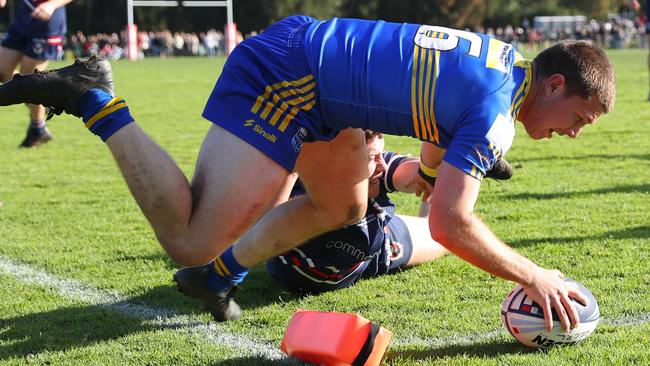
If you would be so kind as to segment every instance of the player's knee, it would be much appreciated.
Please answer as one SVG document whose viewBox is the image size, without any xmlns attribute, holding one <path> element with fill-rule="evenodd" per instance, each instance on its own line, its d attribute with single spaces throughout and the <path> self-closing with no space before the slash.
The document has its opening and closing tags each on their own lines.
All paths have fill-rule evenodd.
<svg viewBox="0 0 650 366">
<path fill-rule="evenodd" d="M 367 202 L 354 202 L 343 206 L 333 212 L 333 220 L 336 226 L 340 227 L 356 223 L 360 221 L 365 215 L 366 210 L 367 206 Z"/>
<path fill-rule="evenodd" d="M 227 247 L 227 245 L 223 248 L 217 245 L 207 245 L 210 243 L 201 242 L 194 240 L 182 238 L 178 238 L 164 237 L 159 235 L 158 239 L 161 245 L 171 259 L 176 263 L 182 266 L 195 266 L 202 265 L 209 262 L 221 254 Z"/>
</svg>

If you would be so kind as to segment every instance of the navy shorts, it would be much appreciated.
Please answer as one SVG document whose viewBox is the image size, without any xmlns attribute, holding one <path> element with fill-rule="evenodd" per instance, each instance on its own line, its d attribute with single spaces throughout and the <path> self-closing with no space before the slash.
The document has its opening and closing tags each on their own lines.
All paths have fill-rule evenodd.
<svg viewBox="0 0 650 366">
<path fill-rule="evenodd" d="M 404 221 L 394 215 L 384 228 L 384 245 L 378 254 L 378 258 L 365 262 L 360 262 L 349 268 L 341 267 L 342 263 L 336 260 L 336 256 L 329 257 L 328 262 L 321 260 L 314 267 L 306 266 L 296 261 L 292 261 L 290 256 L 281 256 L 273 258 L 266 263 L 267 270 L 271 277 L 283 287 L 293 292 L 300 293 L 315 294 L 350 287 L 363 278 L 376 277 L 400 269 L 408 263 L 412 256 L 413 246 L 410 233 Z M 342 278 L 329 276 L 324 268 L 337 268 L 346 275 Z M 308 249 L 299 247 L 301 255 L 309 257 L 310 253 Z"/>
<path fill-rule="evenodd" d="M 204 117 L 242 139 L 258 149 L 289 171 L 293 170 L 303 142 L 331 139 L 336 135 L 335 131 L 328 130 L 322 125 L 318 103 L 318 89 L 315 76 L 307 62 L 304 49 L 304 35 L 309 25 L 315 22 L 314 18 L 303 16 L 291 16 L 271 26 L 259 35 L 250 38 L 239 44 L 229 57 L 203 111 Z"/>
<path fill-rule="evenodd" d="M 389 263 L 389 271 L 393 271 L 402 268 L 408 263 L 411 258 L 413 250 L 413 245 L 410 233 L 406 224 L 402 219 L 397 216 L 393 216 L 388 222 L 385 228 L 387 243 L 387 252 Z"/>
<path fill-rule="evenodd" d="M 28 34 L 21 31 L 14 27 L 11 27 L 5 34 L 1 44 L 4 47 L 18 51 L 31 58 L 39 60 L 56 60 L 63 50 L 63 41 L 64 37 L 62 35 L 52 36 L 37 36 Z"/>
</svg>

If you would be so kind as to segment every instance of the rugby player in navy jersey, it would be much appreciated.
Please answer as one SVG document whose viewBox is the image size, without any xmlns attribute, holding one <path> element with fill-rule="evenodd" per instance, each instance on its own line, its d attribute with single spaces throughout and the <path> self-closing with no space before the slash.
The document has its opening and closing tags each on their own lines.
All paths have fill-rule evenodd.
<svg viewBox="0 0 650 366">
<path fill-rule="evenodd" d="M 5 34 L 0 46 L 0 82 L 5 82 L 11 79 L 18 65 L 21 74 L 28 74 L 38 70 L 45 70 L 50 60 L 55 60 L 62 50 L 63 42 L 66 32 L 66 18 L 65 5 L 73 0 L 15 0 L 16 10 L 15 19 Z M 24 147 L 33 147 L 49 141 L 52 137 L 51 133 L 46 126 L 46 111 L 42 105 L 28 104 L 30 121 L 25 139 L 19 146 Z M 0 0 L 0 9 L 6 6 L 6 0 Z"/>
<path fill-rule="evenodd" d="M 561 271 L 540 267 L 499 240 L 473 212 L 483 176 L 510 150 L 518 120 L 533 139 L 551 138 L 553 134 L 573 138 L 613 107 L 615 96 L 615 73 L 603 51 L 587 41 L 564 41 L 541 52 L 532 60 L 524 60 L 510 45 L 482 34 L 434 26 L 336 18 L 322 22 L 306 16 L 291 16 L 267 28 L 265 32 L 242 42 L 228 58 L 202 114 L 213 123 L 201 148 L 191 184 L 174 161 L 133 122 L 125 100 L 112 96 L 108 63 L 91 59 L 50 73 L 17 77 L 0 87 L 0 105 L 33 102 L 82 117 L 87 128 L 106 142 L 139 206 L 151 224 L 161 245 L 174 261 L 185 266 L 201 266 L 213 260 L 220 266 L 219 280 L 208 282 L 201 271 L 183 271 L 198 275 L 178 282 L 184 293 L 193 292 L 212 308 L 216 320 L 233 320 L 241 315 L 232 291 L 245 277 L 249 268 L 288 251 L 318 235 L 360 221 L 366 213 L 368 198 L 367 150 L 363 129 L 423 140 L 419 173 L 412 182 L 432 190 L 429 228 L 433 239 L 461 258 L 494 275 L 522 284 L 529 296 L 543 307 L 547 329 L 552 329 L 551 308 L 557 310 L 563 330 L 579 323 L 577 311 L 569 297 L 588 302 L 578 289 L 566 283 Z M 300 176 L 307 194 L 287 201 L 294 169 Z M 434 148 L 447 150 L 435 173 Z M 27 93 L 27 88 L 38 86 L 39 93 Z"/>
<path fill-rule="evenodd" d="M 368 204 L 364 218 L 358 222 L 323 234 L 311 239 L 302 245 L 273 258 L 267 262 L 267 269 L 270 275 L 285 288 L 298 293 L 317 293 L 349 287 L 361 279 L 375 277 L 400 269 L 432 261 L 446 254 L 447 250 L 431 238 L 426 218 L 397 215 L 394 203 L 387 194 L 393 192 L 415 193 L 418 187 L 413 184 L 413 176 L 418 174 L 419 158 L 404 156 L 394 152 L 384 151 L 384 140 L 382 134 L 366 130 L 369 175 Z M 298 181 L 292 192 L 291 196 L 300 196 L 306 192 Z"/>
</svg>

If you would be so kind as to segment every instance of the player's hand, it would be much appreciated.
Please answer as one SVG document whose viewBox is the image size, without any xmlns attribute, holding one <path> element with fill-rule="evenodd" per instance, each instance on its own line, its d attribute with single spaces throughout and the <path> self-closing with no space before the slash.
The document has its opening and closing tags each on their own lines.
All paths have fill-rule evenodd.
<svg viewBox="0 0 650 366">
<path fill-rule="evenodd" d="M 550 270 L 538 267 L 532 283 L 528 286 L 522 285 L 527 294 L 543 308 L 546 329 L 549 331 L 553 328 L 552 309 L 554 308 L 560 319 L 561 326 L 565 332 L 578 326 L 580 322 L 579 316 L 574 303 L 569 299 L 572 298 L 587 306 L 589 300 L 579 291 L 578 287 L 571 283 L 565 281 L 565 276 L 558 270 Z"/>
<path fill-rule="evenodd" d="M 36 7 L 31 14 L 32 17 L 39 20 L 43 21 L 47 21 L 49 20 L 56 9 L 54 5 L 49 2 L 43 2 Z"/>
<path fill-rule="evenodd" d="M 430 197 L 433 192 L 433 187 L 424 180 L 419 174 L 415 174 L 413 178 L 413 183 L 415 186 L 415 196 L 420 197 L 422 202 L 428 202 Z"/>
<path fill-rule="evenodd" d="M 0 8 L 4 8 L 6 4 L 6 0 L 0 0 Z"/>
</svg>

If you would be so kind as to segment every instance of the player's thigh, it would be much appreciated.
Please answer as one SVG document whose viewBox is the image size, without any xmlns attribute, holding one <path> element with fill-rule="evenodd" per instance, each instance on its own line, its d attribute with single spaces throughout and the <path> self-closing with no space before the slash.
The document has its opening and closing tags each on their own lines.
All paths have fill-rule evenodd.
<svg viewBox="0 0 650 366">
<path fill-rule="evenodd" d="M 351 220 L 360 219 L 365 212 L 365 206 L 367 202 L 368 178 L 370 174 L 368 170 L 368 155 L 364 132 L 360 129 L 347 129 L 342 131 L 332 140 L 325 142 L 317 142 L 304 144 L 297 162 L 296 168 L 305 187 L 308 197 L 315 208 L 323 210 L 325 214 L 330 214 L 329 219 L 338 220 L 342 219 L 346 223 Z"/>
<path fill-rule="evenodd" d="M 215 242 L 224 243 L 218 246 L 230 245 L 232 241 L 242 235 L 270 206 L 271 202 L 282 187 L 288 174 L 287 170 L 266 155 L 238 137 L 216 125 L 212 125 L 201 148 L 192 185 L 195 208 L 192 222 L 205 227 L 197 232 L 210 232 Z"/>
<path fill-rule="evenodd" d="M 448 253 L 447 249 L 433 239 L 430 232 L 427 218 L 409 216 L 397 215 L 406 226 L 409 234 L 412 247 L 412 253 L 405 266 L 407 267 L 429 262 L 443 256 Z"/>
<path fill-rule="evenodd" d="M 26 74 L 31 73 L 37 70 L 42 71 L 46 69 L 48 64 L 49 64 L 49 60 L 45 60 L 37 59 L 24 55 L 20 61 L 20 70 L 21 74 Z"/>
<path fill-rule="evenodd" d="M 4 82 L 10 80 L 16 68 L 20 61 L 23 54 L 19 51 L 6 47 L 0 46 L 0 82 Z"/>
</svg>

